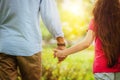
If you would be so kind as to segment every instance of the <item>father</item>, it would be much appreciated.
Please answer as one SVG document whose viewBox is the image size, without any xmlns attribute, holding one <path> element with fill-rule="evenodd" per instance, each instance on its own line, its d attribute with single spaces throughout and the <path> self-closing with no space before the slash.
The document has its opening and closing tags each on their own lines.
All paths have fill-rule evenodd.
<svg viewBox="0 0 120 80">
<path fill-rule="evenodd" d="M 39 12 L 41 13 L 41 17 L 47 28 L 54 37 L 56 38 L 59 50 L 60 49 L 64 49 L 65 47 L 64 39 L 63 38 L 63 34 L 59 17 L 55 0 L 0 0 L 0 80 L 16 80 L 18 74 L 17 69 L 18 66 L 21 74 L 22 80 L 40 80 L 41 70 L 41 54 L 42 38 L 41 33 L 39 27 Z"/>
</svg>

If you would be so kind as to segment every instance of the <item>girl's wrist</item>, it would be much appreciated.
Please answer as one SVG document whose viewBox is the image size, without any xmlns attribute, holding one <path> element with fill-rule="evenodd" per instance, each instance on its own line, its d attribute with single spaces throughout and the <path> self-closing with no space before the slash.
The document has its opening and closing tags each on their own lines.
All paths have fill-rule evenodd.
<svg viewBox="0 0 120 80">
<path fill-rule="evenodd" d="M 66 53 L 63 55 L 67 56 L 70 55 L 69 52 L 69 50 L 68 52 L 66 48 L 63 53 Z"/>
</svg>

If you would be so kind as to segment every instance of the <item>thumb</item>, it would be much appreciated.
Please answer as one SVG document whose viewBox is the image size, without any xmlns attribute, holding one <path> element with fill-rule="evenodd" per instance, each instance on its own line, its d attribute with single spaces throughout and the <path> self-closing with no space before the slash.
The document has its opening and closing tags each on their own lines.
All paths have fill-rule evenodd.
<svg viewBox="0 0 120 80">
<path fill-rule="evenodd" d="M 54 49 L 54 52 L 58 52 L 59 50 L 58 49 Z"/>
</svg>

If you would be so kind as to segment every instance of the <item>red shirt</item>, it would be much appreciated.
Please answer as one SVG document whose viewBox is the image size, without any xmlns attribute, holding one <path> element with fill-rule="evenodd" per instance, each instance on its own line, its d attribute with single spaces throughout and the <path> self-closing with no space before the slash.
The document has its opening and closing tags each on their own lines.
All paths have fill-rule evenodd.
<svg viewBox="0 0 120 80">
<path fill-rule="evenodd" d="M 93 67 L 93 72 L 96 73 L 108 72 L 106 73 L 113 72 L 111 73 L 116 72 L 120 72 L 120 59 L 119 57 L 118 63 L 119 64 L 117 64 L 113 67 L 111 68 L 107 67 L 107 61 L 105 57 L 104 53 L 102 49 L 102 45 L 100 40 L 99 37 L 96 36 L 95 41 L 95 55 Z M 89 30 L 95 31 L 94 30 L 94 24 L 93 20 L 92 20 L 89 26 Z"/>
</svg>

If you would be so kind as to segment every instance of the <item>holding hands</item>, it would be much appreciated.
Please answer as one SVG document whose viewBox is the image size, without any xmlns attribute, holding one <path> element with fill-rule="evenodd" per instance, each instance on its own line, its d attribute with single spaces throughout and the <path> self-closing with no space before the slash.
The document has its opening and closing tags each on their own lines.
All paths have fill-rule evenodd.
<svg viewBox="0 0 120 80">
<path fill-rule="evenodd" d="M 63 54 L 60 54 L 66 49 L 65 42 L 63 37 L 58 37 L 57 40 L 57 46 L 59 46 L 55 49 L 54 50 L 54 57 L 57 57 L 58 59 L 58 63 L 59 63 L 64 60 L 67 56 L 65 56 L 63 52 Z"/>
<path fill-rule="evenodd" d="M 58 58 L 66 58 L 67 56 L 67 54 L 65 54 L 65 48 L 64 50 L 54 49 L 54 55 Z"/>
</svg>

